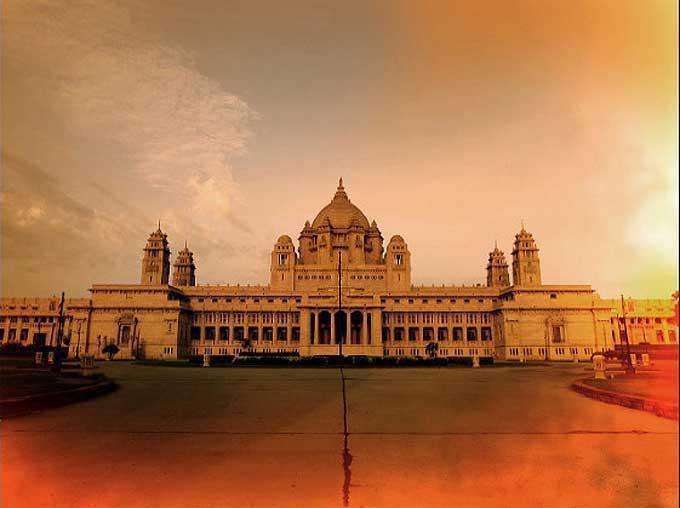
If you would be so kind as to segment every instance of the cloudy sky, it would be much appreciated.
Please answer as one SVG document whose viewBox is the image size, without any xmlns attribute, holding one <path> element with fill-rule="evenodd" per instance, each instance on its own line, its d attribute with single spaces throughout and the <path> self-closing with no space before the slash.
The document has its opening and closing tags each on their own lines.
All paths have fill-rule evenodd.
<svg viewBox="0 0 680 508">
<path fill-rule="evenodd" d="M 603 296 L 667 297 L 678 285 L 677 5 L 673 1 L 365 2 L 272 2 L 209 0 L 31 0 L 5 0 L 2 4 L 2 295 L 42 296 L 65 290 L 71 296 L 85 295 L 91 283 L 136 283 L 145 240 L 160 218 L 175 253 L 186 240 L 195 253 L 199 283 L 267 283 L 270 248 L 281 233 L 293 236 L 330 200 L 341 175 L 351 200 L 378 224 L 386 238 L 400 233 L 410 246 L 415 284 L 466 284 L 483 281 L 487 255 L 496 240 L 507 255 L 522 219 L 540 244 L 544 283 L 591 283 Z"/>
</svg>

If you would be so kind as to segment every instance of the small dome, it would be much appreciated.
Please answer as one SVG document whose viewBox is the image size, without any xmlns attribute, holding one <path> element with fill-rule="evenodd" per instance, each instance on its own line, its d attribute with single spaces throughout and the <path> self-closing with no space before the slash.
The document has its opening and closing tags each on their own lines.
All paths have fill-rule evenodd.
<svg viewBox="0 0 680 508">
<path fill-rule="evenodd" d="M 329 223 L 334 228 L 340 228 L 342 229 L 351 227 L 353 223 L 368 230 L 369 224 L 368 220 L 361 210 L 350 201 L 344 189 L 341 177 L 336 193 L 331 202 L 321 210 L 312 223 L 312 227 L 317 228 L 321 226 L 325 223 Z"/>
<path fill-rule="evenodd" d="M 291 244 L 293 243 L 291 238 L 287 235 L 283 235 L 278 238 L 277 243 L 282 244 Z"/>
<path fill-rule="evenodd" d="M 399 235 L 394 235 L 390 240 L 389 244 L 390 243 L 405 243 L 404 238 Z"/>
</svg>

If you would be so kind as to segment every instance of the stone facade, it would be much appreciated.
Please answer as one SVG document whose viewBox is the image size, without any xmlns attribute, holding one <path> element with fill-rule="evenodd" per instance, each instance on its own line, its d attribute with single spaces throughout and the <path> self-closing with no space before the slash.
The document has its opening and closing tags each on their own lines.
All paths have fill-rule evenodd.
<svg viewBox="0 0 680 508">
<path fill-rule="evenodd" d="M 72 355 L 87 352 L 100 356 L 103 345 L 113 342 L 120 346 L 119 358 L 177 359 L 195 355 L 235 355 L 245 350 L 270 353 L 285 352 L 305 356 L 338 354 L 341 342 L 344 355 L 391 356 L 426 356 L 428 344 L 437 343 L 436 355 L 457 358 L 481 357 L 512 360 L 588 360 L 594 351 L 612 348 L 621 341 L 622 302 L 602 299 L 589 285 L 543 285 L 538 250 L 534 237 L 522 226 L 512 249 L 512 283 L 505 255 L 496 247 L 488 256 L 486 286 L 412 286 L 411 281 L 411 254 L 403 238 L 395 234 L 384 248 L 384 239 L 375 221 L 370 222 L 359 208 L 350 201 L 341 180 L 336 193 L 311 223 L 307 220 L 299 236 L 297 251 L 290 236 L 280 236 L 272 250 L 270 280 L 267 286 L 196 286 L 194 258 L 187 246 L 176 257 L 170 286 L 170 250 L 167 236 L 159 228 L 151 234 L 144 249 L 140 285 L 92 285 L 90 299 L 67 299 L 65 334 L 70 337 L 68 346 Z M 3 298 L 0 303 L 0 342 L 55 344 L 57 298 Z M 677 345 L 677 327 L 672 300 L 627 300 L 626 316 L 631 322 L 630 341 Z"/>
</svg>

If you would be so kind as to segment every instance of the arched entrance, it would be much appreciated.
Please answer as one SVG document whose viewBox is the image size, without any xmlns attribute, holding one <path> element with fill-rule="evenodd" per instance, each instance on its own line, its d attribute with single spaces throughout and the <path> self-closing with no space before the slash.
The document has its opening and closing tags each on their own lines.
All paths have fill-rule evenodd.
<svg viewBox="0 0 680 508">
<path fill-rule="evenodd" d="M 337 311 L 335 314 L 335 343 L 338 344 L 343 343 L 343 344 L 347 343 L 347 315 L 345 311 Z"/>
<path fill-rule="evenodd" d="M 321 311 L 319 314 L 319 331 L 318 344 L 331 344 L 331 315 L 329 311 Z"/>
<path fill-rule="evenodd" d="M 350 315 L 350 344 L 361 344 L 362 337 L 363 317 L 363 313 L 360 311 L 353 311 Z"/>
</svg>

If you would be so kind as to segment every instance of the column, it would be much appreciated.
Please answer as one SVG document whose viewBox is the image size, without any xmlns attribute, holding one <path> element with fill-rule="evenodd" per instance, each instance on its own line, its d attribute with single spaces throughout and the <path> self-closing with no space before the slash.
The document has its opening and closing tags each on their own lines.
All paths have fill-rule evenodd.
<svg viewBox="0 0 680 508">
<path fill-rule="evenodd" d="M 335 313 L 333 310 L 331 313 L 331 318 L 330 343 L 334 345 L 336 341 L 335 340 Z"/>
<path fill-rule="evenodd" d="M 351 343 L 351 313 L 348 309 L 348 311 L 346 311 L 346 327 L 344 343 L 347 344 Z"/>
<path fill-rule="evenodd" d="M 363 312 L 362 310 L 362 321 L 361 338 L 360 342 L 363 346 L 368 344 L 368 326 L 367 322 L 368 318 L 368 312 L 364 310 Z"/>
<path fill-rule="evenodd" d="M 286 326 L 287 332 L 286 341 L 286 345 L 290 345 L 292 342 L 293 313 L 287 313 L 287 322 Z M 299 322 L 298 326 L 301 330 L 301 322 Z"/>
<path fill-rule="evenodd" d="M 320 328 L 319 317 L 320 313 L 318 311 L 314 311 L 315 319 L 315 343 L 319 345 L 320 335 Z"/>
</svg>

